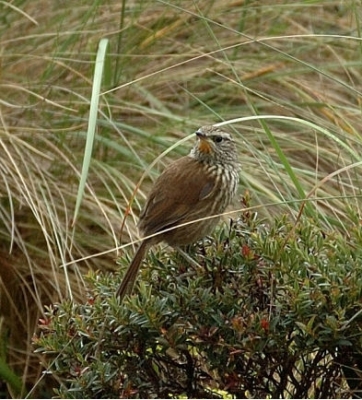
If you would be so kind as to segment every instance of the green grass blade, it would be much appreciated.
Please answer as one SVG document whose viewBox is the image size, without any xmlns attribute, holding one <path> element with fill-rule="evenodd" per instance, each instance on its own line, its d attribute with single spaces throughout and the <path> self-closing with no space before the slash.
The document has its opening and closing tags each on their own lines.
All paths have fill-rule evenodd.
<svg viewBox="0 0 362 400">
<path fill-rule="evenodd" d="M 11 388 L 14 392 L 15 395 L 21 396 L 21 394 L 23 390 L 23 385 L 21 380 L 20 377 L 15 374 L 10 368 L 3 358 L 0 357 L 0 378 L 7 382 Z"/>
<path fill-rule="evenodd" d="M 90 108 L 90 113 L 88 123 L 86 146 L 85 147 L 81 176 L 77 195 L 76 204 L 73 219 L 73 227 L 77 218 L 83 196 L 91 159 L 96 127 L 100 92 L 105 61 L 108 43 L 108 39 L 102 39 L 99 44 L 96 60 Z"/>
</svg>

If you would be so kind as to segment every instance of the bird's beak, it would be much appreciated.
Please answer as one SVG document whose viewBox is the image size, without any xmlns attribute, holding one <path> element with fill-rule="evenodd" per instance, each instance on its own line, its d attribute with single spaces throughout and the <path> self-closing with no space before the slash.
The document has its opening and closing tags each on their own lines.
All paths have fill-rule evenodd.
<svg viewBox="0 0 362 400">
<path fill-rule="evenodd" d="M 197 131 L 196 134 L 199 140 L 198 147 L 200 152 L 203 153 L 210 153 L 212 150 L 210 143 L 207 136 L 202 133 L 201 131 Z"/>
</svg>

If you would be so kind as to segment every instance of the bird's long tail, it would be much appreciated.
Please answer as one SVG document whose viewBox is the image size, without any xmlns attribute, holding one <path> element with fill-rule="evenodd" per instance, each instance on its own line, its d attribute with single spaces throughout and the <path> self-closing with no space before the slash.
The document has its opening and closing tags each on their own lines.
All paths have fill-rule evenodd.
<svg viewBox="0 0 362 400">
<path fill-rule="evenodd" d="M 133 259 L 130 264 L 122 281 L 117 291 L 116 296 L 122 301 L 126 294 L 131 294 L 136 280 L 137 274 L 140 268 L 141 263 L 149 246 L 148 241 L 143 241 L 135 254 Z"/>
</svg>

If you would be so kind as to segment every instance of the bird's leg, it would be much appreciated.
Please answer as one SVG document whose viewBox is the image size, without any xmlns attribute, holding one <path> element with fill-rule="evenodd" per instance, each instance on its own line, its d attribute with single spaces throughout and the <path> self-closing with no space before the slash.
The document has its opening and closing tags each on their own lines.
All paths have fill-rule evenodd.
<svg viewBox="0 0 362 400">
<path fill-rule="evenodd" d="M 181 256 L 190 264 L 195 268 L 201 268 L 203 267 L 186 252 L 188 251 L 184 251 L 190 246 L 184 246 L 182 247 L 178 246 L 176 248 Z"/>
</svg>

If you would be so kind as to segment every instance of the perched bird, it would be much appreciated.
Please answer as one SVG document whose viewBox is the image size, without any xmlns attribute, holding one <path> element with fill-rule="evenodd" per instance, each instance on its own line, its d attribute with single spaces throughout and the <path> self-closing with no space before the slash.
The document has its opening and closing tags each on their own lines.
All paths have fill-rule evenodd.
<svg viewBox="0 0 362 400">
<path fill-rule="evenodd" d="M 153 245 L 165 240 L 169 246 L 177 247 L 192 244 L 210 233 L 218 222 L 221 214 L 231 202 L 236 194 L 239 178 L 238 174 L 240 167 L 237 157 L 236 145 L 231 135 L 214 126 L 203 126 L 196 131 L 197 140 L 189 154 L 171 163 L 162 173 L 154 183 L 144 207 L 140 214 L 138 228 L 143 237 L 158 233 L 160 234 L 142 241 L 117 291 L 117 296 L 122 300 L 126 294 L 131 294 L 140 265 L 147 251 Z M 217 216 L 178 227 L 179 225 L 213 215 Z"/>
</svg>

